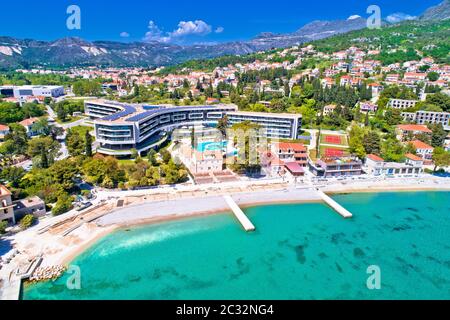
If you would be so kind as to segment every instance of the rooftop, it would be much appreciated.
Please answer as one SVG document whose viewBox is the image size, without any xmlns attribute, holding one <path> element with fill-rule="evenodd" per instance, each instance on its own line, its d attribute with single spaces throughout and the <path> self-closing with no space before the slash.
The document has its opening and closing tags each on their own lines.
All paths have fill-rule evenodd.
<svg viewBox="0 0 450 320">
<path fill-rule="evenodd" d="M 287 151 L 290 150 L 296 153 L 300 153 L 305 152 L 307 151 L 306 147 L 303 144 L 299 143 L 289 143 L 281 142 L 274 145 L 275 148 L 283 151 Z"/>
<path fill-rule="evenodd" d="M 0 196 L 6 196 L 11 195 L 11 193 L 4 185 L 0 185 Z"/>
<path fill-rule="evenodd" d="M 373 161 L 380 162 L 384 162 L 384 159 L 378 156 L 373 154 L 369 154 L 368 156 L 367 154 L 367 158 Z"/>
<path fill-rule="evenodd" d="M 423 161 L 423 159 L 415 155 L 411 154 L 407 154 L 405 155 L 406 157 L 407 158 L 414 161 Z"/>
<path fill-rule="evenodd" d="M 128 104 L 100 99 L 92 100 L 86 101 L 86 103 L 98 104 L 118 108 L 122 110 L 110 115 L 99 119 L 96 121 L 124 123 L 129 124 L 132 122 L 137 122 L 145 119 L 155 114 L 160 113 L 178 111 L 198 109 L 213 109 L 223 107 L 234 107 L 237 111 L 237 106 L 224 104 L 209 105 L 187 106 L 161 105 L 132 104 Z"/>
<path fill-rule="evenodd" d="M 405 125 L 399 125 L 396 127 L 403 131 L 414 131 L 427 133 L 431 133 L 432 131 L 425 126 L 424 125 L 420 125 L 409 124 Z"/>
<path fill-rule="evenodd" d="M 435 149 L 431 146 L 419 140 L 415 140 L 410 142 L 416 149 L 425 149 L 432 150 Z"/>
</svg>

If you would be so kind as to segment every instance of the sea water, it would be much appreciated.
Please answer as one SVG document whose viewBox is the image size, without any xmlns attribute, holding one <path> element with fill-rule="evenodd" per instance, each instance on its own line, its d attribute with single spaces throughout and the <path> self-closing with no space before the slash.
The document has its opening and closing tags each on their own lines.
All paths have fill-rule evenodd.
<svg viewBox="0 0 450 320">
<path fill-rule="evenodd" d="M 72 275 L 68 274 L 56 281 L 24 287 L 23 299 L 450 299 L 450 192 L 409 192 L 405 193 L 365 193 L 334 196 L 333 198 L 355 215 L 352 219 L 344 219 L 326 205 L 319 203 L 262 206 L 246 209 L 246 213 L 257 228 L 255 233 L 245 233 L 231 213 L 120 230 L 104 238 L 73 261 L 72 265 L 79 267 L 81 290 L 70 290 L 66 283 Z M 372 265 L 376 267 L 380 288 L 372 290 L 368 282 Z"/>
</svg>

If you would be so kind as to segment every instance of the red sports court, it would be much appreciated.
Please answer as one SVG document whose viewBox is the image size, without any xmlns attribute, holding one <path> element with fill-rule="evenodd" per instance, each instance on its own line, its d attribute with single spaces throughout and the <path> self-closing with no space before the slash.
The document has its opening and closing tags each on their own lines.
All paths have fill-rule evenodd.
<svg viewBox="0 0 450 320">
<path fill-rule="evenodd" d="M 339 149 L 330 148 L 326 148 L 325 151 L 325 156 L 328 157 L 340 157 L 344 156 L 344 151 Z"/>
<path fill-rule="evenodd" d="M 342 144 L 342 137 L 340 136 L 325 136 L 325 141 L 326 143 L 335 144 Z"/>
</svg>

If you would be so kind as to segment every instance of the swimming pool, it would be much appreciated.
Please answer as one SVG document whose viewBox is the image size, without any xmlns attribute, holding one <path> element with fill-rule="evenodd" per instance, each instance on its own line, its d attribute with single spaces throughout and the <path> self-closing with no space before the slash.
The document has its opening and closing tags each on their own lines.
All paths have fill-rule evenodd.
<svg viewBox="0 0 450 320">
<path fill-rule="evenodd" d="M 221 150 L 226 151 L 227 145 L 227 141 L 222 141 L 224 142 L 202 142 L 198 144 L 197 149 L 200 152 L 210 151 L 214 151 Z"/>
</svg>

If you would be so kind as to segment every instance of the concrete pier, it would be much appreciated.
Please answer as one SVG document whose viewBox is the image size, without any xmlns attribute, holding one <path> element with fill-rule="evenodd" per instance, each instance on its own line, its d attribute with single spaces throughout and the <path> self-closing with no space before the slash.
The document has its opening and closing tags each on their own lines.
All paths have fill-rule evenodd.
<svg viewBox="0 0 450 320">
<path fill-rule="evenodd" d="M 247 232 L 254 231 L 256 230 L 255 226 L 254 226 L 245 214 L 239 207 L 236 203 L 232 198 L 231 196 L 224 196 L 225 201 L 233 212 L 236 217 L 243 227 Z"/>
<path fill-rule="evenodd" d="M 347 219 L 347 218 L 351 218 L 353 217 L 352 213 L 351 213 L 335 201 L 327 195 L 322 191 L 321 190 L 317 190 L 318 193 L 322 200 L 326 203 L 337 212 L 342 216 Z"/>
</svg>

